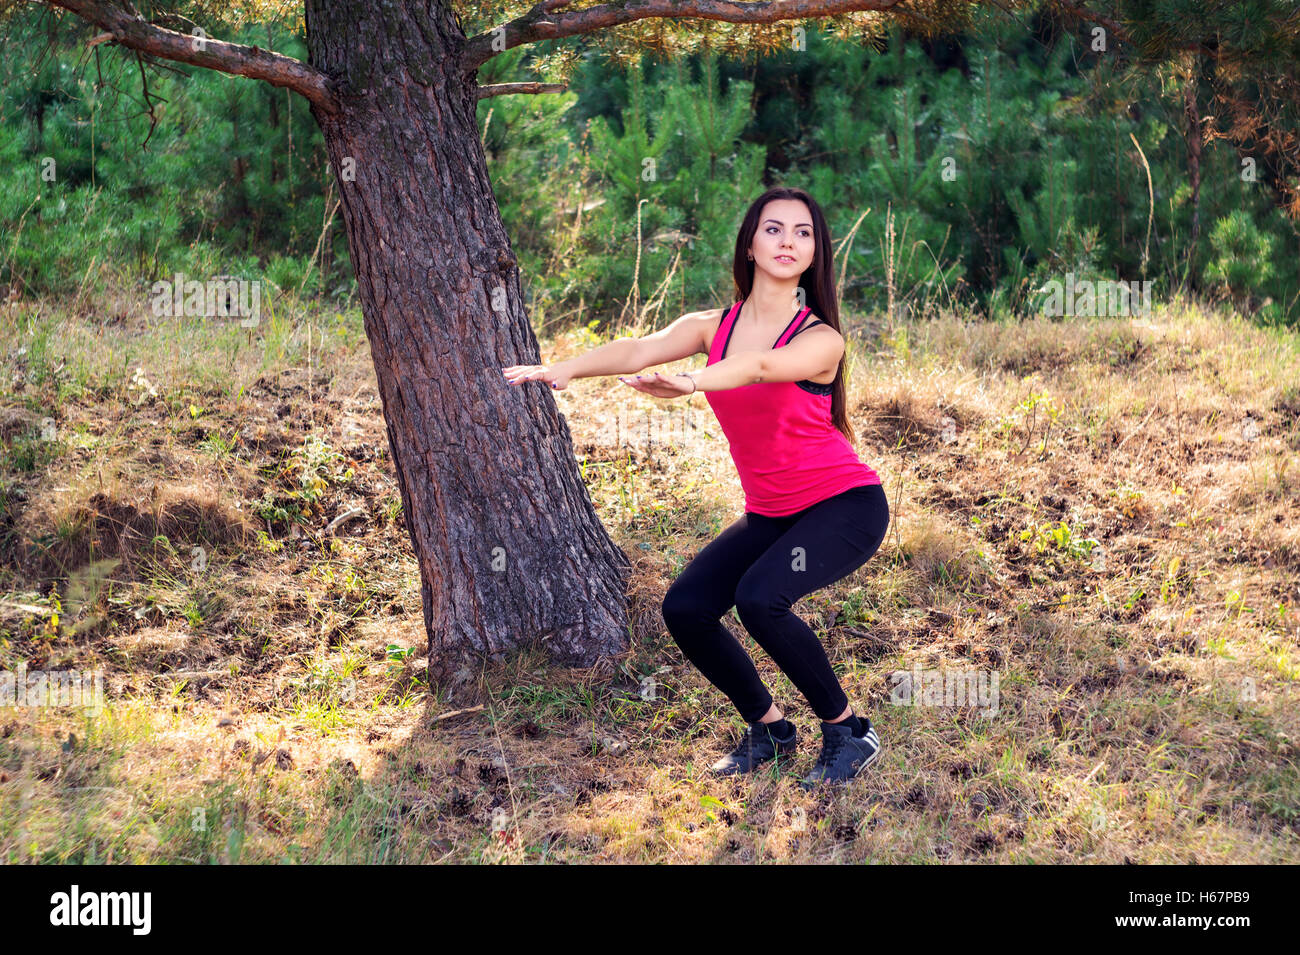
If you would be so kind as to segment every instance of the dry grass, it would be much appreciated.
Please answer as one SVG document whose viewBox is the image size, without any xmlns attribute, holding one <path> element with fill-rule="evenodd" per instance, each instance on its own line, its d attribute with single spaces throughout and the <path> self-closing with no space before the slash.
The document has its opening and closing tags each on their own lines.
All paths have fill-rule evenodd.
<svg viewBox="0 0 1300 955">
<path fill-rule="evenodd" d="M 525 653 L 482 677 L 488 704 L 459 714 L 427 689 L 418 582 L 399 508 L 360 318 L 315 315 L 309 363 L 301 314 L 266 319 L 255 340 L 239 328 L 155 325 L 118 307 L 111 320 L 13 307 L 0 328 L 0 668 L 103 670 L 107 706 L 96 716 L 65 709 L 0 709 L 0 857 L 7 861 L 504 861 L 1295 862 L 1300 799 L 1295 756 L 1300 531 L 1294 462 L 1300 447 L 1297 341 L 1257 330 L 1233 316 L 1177 306 L 1140 319 L 977 325 L 949 316 L 852 343 L 851 411 L 863 458 L 882 475 L 894 518 L 884 546 L 862 569 L 795 606 L 822 635 L 851 698 L 877 725 L 886 748 L 866 778 L 806 795 L 794 783 L 816 756 L 815 719 L 785 678 L 731 618 L 775 695 L 806 735 L 795 764 L 743 779 L 715 780 L 706 771 L 741 726 L 730 704 L 683 659 L 657 615 L 664 590 L 685 562 L 739 513 L 742 497 L 724 442 L 704 401 L 665 403 L 595 378 L 558 393 L 597 511 L 636 565 L 630 591 L 633 646 L 611 681 Z M 999 708 L 893 705 L 889 673 L 919 668 L 999 673 Z M 548 358 L 593 345 L 575 334 L 544 345 Z M 357 506 L 366 516 L 324 535 L 330 520 Z M 36 433 L 47 416 L 58 430 L 52 441 Z"/>
</svg>

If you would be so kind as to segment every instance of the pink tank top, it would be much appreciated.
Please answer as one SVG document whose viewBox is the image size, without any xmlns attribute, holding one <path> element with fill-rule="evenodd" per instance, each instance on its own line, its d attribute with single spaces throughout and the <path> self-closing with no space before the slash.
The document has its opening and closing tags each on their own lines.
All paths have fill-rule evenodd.
<svg viewBox="0 0 1300 955">
<path fill-rule="evenodd" d="M 862 462 L 845 436 L 833 424 L 831 410 L 833 387 L 808 380 L 796 382 L 761 382 L 727 390 L 704 393 L 727 439 L 745 496 L 745 511 L 772 517 L 790 515 L 854 487 L 881 484 L 878 474 Z M 706 367 L 724 358 L 743 301 L 735 303 L 722 320 L 712 343 Z M 793 319 L 772 348 L 780 348 L 805 328 L 799 327 L 811 310 L 806 307 Z"/>
</svg>

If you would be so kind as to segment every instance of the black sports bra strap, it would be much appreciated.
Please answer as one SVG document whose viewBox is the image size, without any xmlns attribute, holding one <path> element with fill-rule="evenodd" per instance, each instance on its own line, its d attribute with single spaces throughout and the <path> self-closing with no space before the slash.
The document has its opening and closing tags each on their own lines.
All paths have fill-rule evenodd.
<svg viewBox="0 0 1300 955">
<path fill-rule="evenodd" d="M 720 323 L 717 334 L 721 334 L 724 328 L 726 329 L 726 334 L 723 340 L 723 347 L 719 357 L 719 361 L 725 358 L 727 348 L 729 344 L 734 327 L 738 320 L 739 310 L 743 304 L 743 300 L 737 302 L 724 314 L 723 319 Z M 732 317 L 730 323 L 728 323 L 728 317 Z"/>
<path fill-rule="evenodd" d="M 787 343 L 803 331 L 820 324 L 828 324 L 819 318 L 802 326 L 793 333 L 787 341 Z"/>
</svg>

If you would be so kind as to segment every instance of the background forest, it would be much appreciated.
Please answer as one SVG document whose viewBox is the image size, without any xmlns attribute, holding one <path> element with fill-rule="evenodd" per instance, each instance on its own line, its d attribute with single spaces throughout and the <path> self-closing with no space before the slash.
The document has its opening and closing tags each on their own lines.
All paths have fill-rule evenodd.
<svg viewBox="0 0 1300 955">
<path fill-rule="evenodd" d="M 1042 307 L 1042 284 L 1051 279 L 1151 280 L 1155 299 L 1180 289 L 1231 301 L 1263 323 L 1294 325 L 1300 312 L 1300 236 L 1288 215 L 1298 185 L 1242 136 L 1227 136 L 1214 115 L 1215 77 L 1117 64 L 1083 26 L 1025 14 L 985 18 L 977 34 L 923 42 L 895 31 L 881 49 L 830 42 L 816 30 L 806 33 L 807 48 L 749 63 L 702 56 L 619 65 L 585 52 L 566 93 L 486 98 L 477 107 L 495 190 L 518 255 L 535 325 L 555 331 L 575 323 L 606 332 L 632 313 L 656 323 L 728 299 L 734 236 L 745 205 L 766 186 L 780 181 L 809 189 L 828 213 L 849 312 L 965 304 L 982 314 L 1030 313 Z M 47 47 L 14 30 L 0 65 L 0 287 L 20 296 L 98 289 L 106 282 L 148 285 L 175 272 L 265 279 L 276 289 L 354 303 L 354 283 L 320 135 L 303 101 L 283 90 L 206 71 L 168 70 L 142 87 L 135 59 L 102 51 Z M 250 25 L 231 38 L 306 57 L 302 41 L 274 26 Z M 527 46 L 490 61 L 480 83 L 536 75 Z M 1189 90 L 1200 104 L 1207 142 L 1192 162 L 1186 135 Z"/>
</svg>

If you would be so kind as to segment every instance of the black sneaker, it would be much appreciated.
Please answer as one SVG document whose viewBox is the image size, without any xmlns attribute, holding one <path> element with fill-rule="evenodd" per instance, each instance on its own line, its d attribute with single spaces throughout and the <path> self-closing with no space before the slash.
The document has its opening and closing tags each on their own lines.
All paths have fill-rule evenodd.
<svg viewBox="0 0 1300 955">
<path fill-rule="evenodd" d="M 712 772 L 717 775 L 728 775 L 752 771 L 760 765 L 780 755 L 792 754 L 796 750 L 797 728 L 792 722 L 789 736 L 785 739 L 776 739 L 767 728 L 767 724 L 757 722 L 749 724 L 734 750 L 711 766 Z"/>
<path fill-rule="evenodd" d="M 850 725 L 822 722 L 823 743 L 817 762 L 801 783 L 802 788 L 808 790 L 820 782 L 845 781 L 852 778 L 874 762 L 880 753 L 881 745 L 875 730 L 868 718 L 859 716 L 867 731 L 863 737 L 854 736 Z"/>
</svg>

